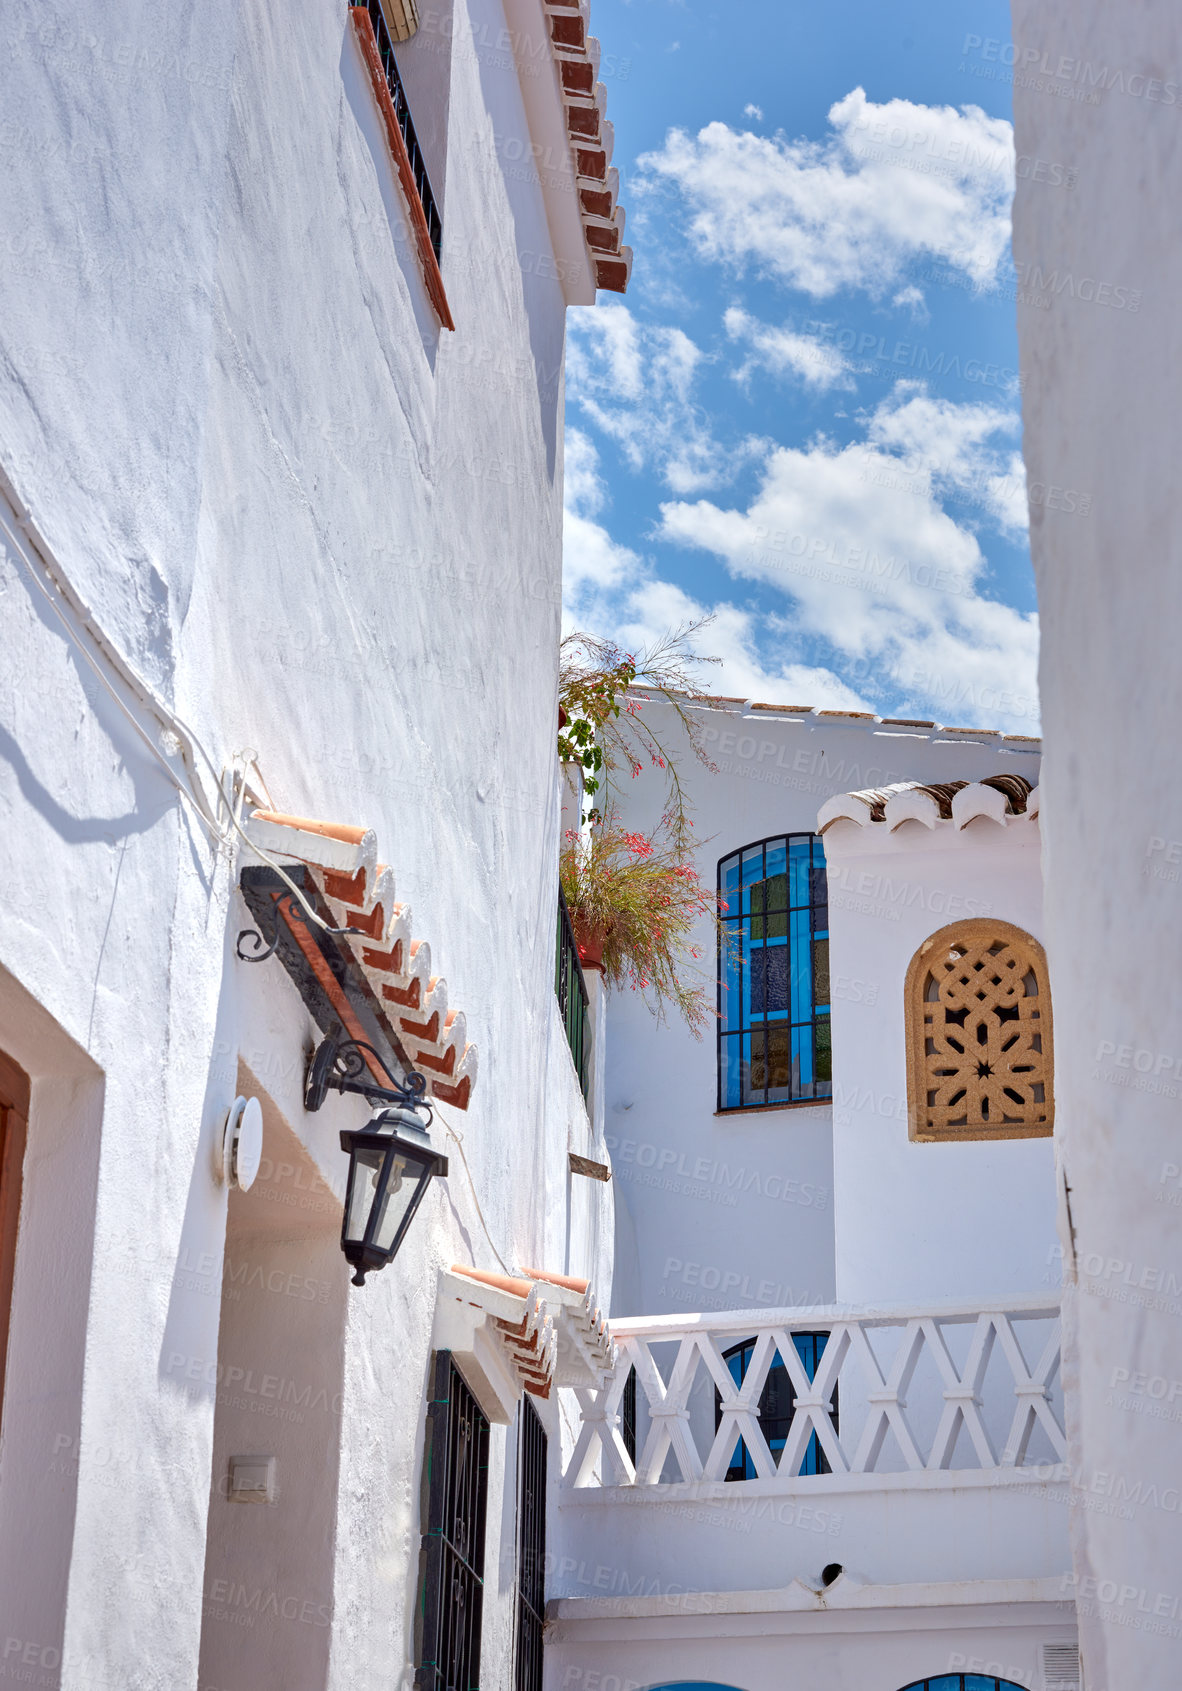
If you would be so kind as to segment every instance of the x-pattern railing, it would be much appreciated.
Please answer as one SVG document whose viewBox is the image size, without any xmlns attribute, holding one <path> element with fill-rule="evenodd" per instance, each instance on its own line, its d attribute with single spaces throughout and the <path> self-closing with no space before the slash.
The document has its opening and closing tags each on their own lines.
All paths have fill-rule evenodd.
<svg viewBox="0 0 1182 1691">
<path fill-rule="evenodd" d="M 1037 1428 L 1054 1463 L 1066 1460 L 1065 1434 L 1051 1397 L 1060 1363 L 1059 1306 L 1016 1300 L 988 1308 L 948 1308 L 923 1312 L 884 1310 L 853 1315 L 833 1308 L 612 1321 L 620 1362 L 602 1389 L 576 1388 L 581 1424 L 565 1476 L 568 1487 L 651 1486 L 724 1480 L 739 1439 L 746 1445 L 757 1479 L 788 1487 L 796 1483 L 811 1438 L 815 1435 L 832 1475 L 877 1475 L 884 1484 L 906 1483 L 908 1474 L 954 1470 L 1016 1470 L 1024 1465 Z M 782 1449 L 773 1455 L 759 1420 L 760 1397 L 777 1357 L 787 1373 L 795 1404 Z M 633 1465 L 621 1433 L 621 1405 L 629 1373 L 634 1368 L 647 1432 Z M 805 1332 L 829 1333 L 811 1381 L 790 1335 Z M 723 1352 L 754 1341 L 742 1380 L 736 1378 Z M 882 1461 L 889 1435 L 893 1435 L 894 1467 Z M 841 1435 L 832 1412 L 839 1391 Z M 916 1378 L 926 1355 L 931 1365 Z"/>
</svg>

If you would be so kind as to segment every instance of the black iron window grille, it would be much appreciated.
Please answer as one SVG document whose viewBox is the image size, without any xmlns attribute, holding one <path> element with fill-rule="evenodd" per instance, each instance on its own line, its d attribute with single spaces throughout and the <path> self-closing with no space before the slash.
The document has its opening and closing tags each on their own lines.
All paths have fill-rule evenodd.
<svg viewBox="0 0 1182 1691">
<path fill-rule="evenodd" d="M 589 999 L 572 927 L 564 897 L 560 888 L 558 899 L 555 989 L 570 1048 L 584 1097 L 588 1088 Z"/>
<path fill-rule="evenodd" d="M 367 11 L 373 26 L 378 49 L 398 124 L 405 144 L 416 189 L 426 220 L 430 239 L 437 263 L 441 260 L 442 222 L 415 130 L 380 0 L 353 0 L 353 4 Z"/>
<path fill-rule="evenodd" d="M 822 840 L 812 834 L 791 834 L 753 843 L 719 862 L 718 886 L 724 932 L 720 940 L 718 1006 L 718 1108 L 729 1109 L 828 1099 L 832 1093 L 829 956 L 826 867 Z"/>
<path fill-rule="evenodd" d="M 432 1396 L 428 1410 L 425 1467 L 428 1524 L 423 1535 L 419 1662 L 415 1680 L 416 1691 L 479 1691 L 489 1436 L 489 1424 L 454 1363 L 451 1352 L 441 1350 L 435 1358 Z"/>
<path fill-rule="evenodd" d="M 523 1397 L 521 1409 L 519 1492 L 518 1600 L 515 1691 L 542 1691 L 545 1594 L 547 1436 L 537 1413 L 529 1399 Z"/>
<path fill-rule="evenodd" d="M 778 1353 L 774 1355 L 759 1401 L 758 1412 L 759 1424 L 772 1456 L 779 1463 L 795 1413 L 795 1392 L 789 1375 Z M 790 1336 L 809 1381 L 814 1380 L 825 1344 L 830 1335 L 826 1332 L 795 1333 Z M 736 1442 L 725 1477 L 728 1482 L 758 1478 L 753 1458 L 741 1438 Z M 747 1340 L 727 1350 L 723 1358 L 735 1383 L 741 1386 L 754 1352 L 755 1340 Z M 809 1438 L 798 1472 L 805 1476 L 829 1473 L 829 1464 L 815 1432 Z M 834 1384 L 830 1417 L 836 1433 L 838 1429 L 837 1388 Z M 722 1425 L 721 1395 L 715 1389 L 715 1427 Z"/>
</svg>

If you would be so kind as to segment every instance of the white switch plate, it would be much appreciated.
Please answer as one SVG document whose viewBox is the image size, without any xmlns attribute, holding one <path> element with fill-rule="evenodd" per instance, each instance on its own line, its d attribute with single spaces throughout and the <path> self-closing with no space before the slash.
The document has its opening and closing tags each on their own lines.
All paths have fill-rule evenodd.
<svg viewBox="0 0 1182 1691">
<path fill-rule="evenodd" d="M 275 1501 L 275 1487 L 276 1461 L 275 1456 L 259 1455 L 239 1455 L 230 1457 L 230 1473 L 229 1494 L 230 1500 L 245 1503 L 267 1503 Z"/>
</svg>

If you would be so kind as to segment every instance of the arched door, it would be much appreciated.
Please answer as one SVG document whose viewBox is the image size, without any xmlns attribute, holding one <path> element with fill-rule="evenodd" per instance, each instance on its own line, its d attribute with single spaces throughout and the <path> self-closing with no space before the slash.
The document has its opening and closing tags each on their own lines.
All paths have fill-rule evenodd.
<svg viewBox="0 0 1182 1691">
<path fill-rule="evenodd" d="M 903 1691 L 1025 1691 L 1013 1682 L 988 1674 L 964 1673 L 945 1673 L 932 1677 L 915 1681 L 900 1689 Z"/>
</svg>

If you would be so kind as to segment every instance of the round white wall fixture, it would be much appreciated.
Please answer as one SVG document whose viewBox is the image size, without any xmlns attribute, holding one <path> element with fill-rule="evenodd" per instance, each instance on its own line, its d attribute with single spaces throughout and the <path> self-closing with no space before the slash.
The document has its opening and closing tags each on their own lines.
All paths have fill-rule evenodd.
<svg viewBox="0 0 1182 1691">
<path fill-rule="evenodd" d="M 261 1106 L 257 1098 L 240 1097 L 236 1098 L 228 1113 L 224 1130 L 222 1150 L 222 1175 L 227 1185 L 249 1191 L 258 1174 L 262 1156 L 263 1122 Z"/>
</svg>

